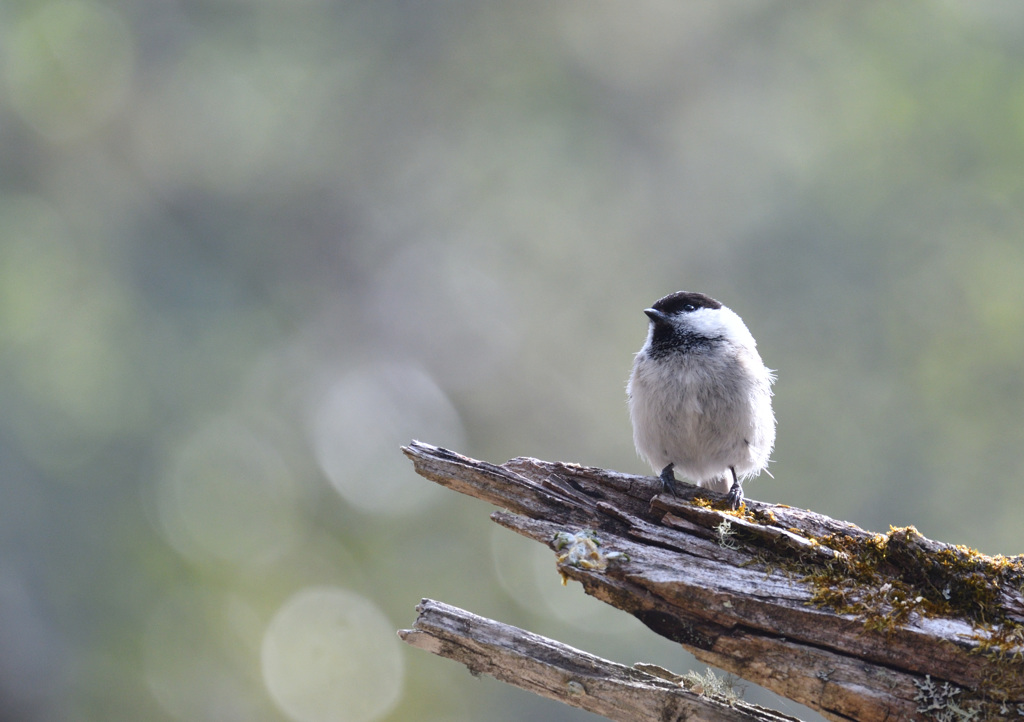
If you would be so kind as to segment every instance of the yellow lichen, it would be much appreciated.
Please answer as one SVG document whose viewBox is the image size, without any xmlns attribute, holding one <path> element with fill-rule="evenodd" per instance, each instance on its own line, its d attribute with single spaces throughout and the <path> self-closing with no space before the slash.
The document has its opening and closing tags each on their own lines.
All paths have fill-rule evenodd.
<svg viewBox="0 0 1024 722">
<path fill-rule="evenodd" d="M 798 552 L 780 547 L 762 548 L 751 562 L 763 567 L 769 576 L 776 568 L 800 578 L 811 587 L 811 603 L 861 620 L 867 630 L 890 635 L 918 617 L 961 619 L 975 626 L 973 652 L 987 658 L 987 674 L 975 690 L 964 690 L 964 707 L 999 716 L 1001 709 L 1016 708 L 1024 698 L 1024 626 L 1005 607 L 1005 594 L 1024 594 L 1024 557 L 989 556 L 963 545 L 947 546 L 926 540 L 913 526 L 891 528 L 887 534 L 833 533 L 815 536 L 795 527 L 788 530 L 806 539 L 815 553 Z M 781 527 L 774 514 L 762 511 L 752 512 L 745 506 L 733 512 L 722 505 L 698 496 L 691 502 L 697 507 L 712 509 L 764 526 Z M 724 522 L 714 529 L 720 542 L 733 540 L 736 530 Z M 743 540 L 757 542 L 751 535 L 743 533 Z"/>
<path fill-rule="evenodd" d="M 826 564 L 801 563 L 805 581 L 812 585 L 812 603 L 860 618 L 868 630 L 890 634 L 910 621 L 914 615 L 962 619 L 974 624 L 978 633 L 971 638 L 978 644 L 974 651 L 987 657 L 992 670 L 979 688 L 980 700 L 999 701 L 1024 698 L 1024 626 L 1009 617 L 1002 603 L 1002 588 L 1018 589 L 1024 581 L 1024 557 L 991 557 L 964 546 L 946 547 L 935 551 L 913 527 L 891 528 L 888 534 L 858 538 L 842 534 L 832 534 L 819 539 L 819 543 L 841 553 Z"/>
</svg>

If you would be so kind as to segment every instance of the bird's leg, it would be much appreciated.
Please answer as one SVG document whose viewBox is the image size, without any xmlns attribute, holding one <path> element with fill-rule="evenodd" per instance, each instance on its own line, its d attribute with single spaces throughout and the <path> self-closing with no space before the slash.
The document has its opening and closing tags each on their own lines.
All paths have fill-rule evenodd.
<svg viewBox="0 0 1024 722">
<path fill-rule="evenodd" d="M 660 472 L 660 479 L 662 483 L 663 490 L 675 495 L 676 493 L 674 471 L 674 463 L 670 463 Z"/>
<path fill-rule="evenodd" d="M 744 503 L 744 497 L 742 488 L 735 471 L 735 467 L 729 467 L 732 477 L 732 484 L 726 496 L 726 500 L 729 504 L 731 509 L 736 510 Z"/>
</svg>

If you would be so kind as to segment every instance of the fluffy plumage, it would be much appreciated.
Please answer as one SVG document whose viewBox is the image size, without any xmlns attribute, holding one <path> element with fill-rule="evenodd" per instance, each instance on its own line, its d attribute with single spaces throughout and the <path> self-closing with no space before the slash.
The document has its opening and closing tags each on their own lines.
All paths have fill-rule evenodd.
<svg viewBox="0 0 1024 722">
<path fill-rule="evenodd" d="M 759 357 L 754 338 L 738 315 L 710 297 L 698 293 L 680 292 L 664 297 L 644 312 L 651 318 L 646 342 L 637 354 L 627 389 L 636 450 L 661 476 L 666 488 L 673 491 L 674 469 L 701 486 L 728 493 L 734 509 L 742 503 L 742 481 L 766 469 L 775 439 L 775 420 L 771 405 L 771 385 L 775 378 Z"/>
</svg>

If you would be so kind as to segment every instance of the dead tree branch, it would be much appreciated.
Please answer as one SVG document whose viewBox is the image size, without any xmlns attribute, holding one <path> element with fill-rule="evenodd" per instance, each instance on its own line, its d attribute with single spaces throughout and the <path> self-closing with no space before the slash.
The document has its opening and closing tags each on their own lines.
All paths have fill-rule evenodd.
<svg viewBox="0 0 1024 722">
<path fill-rule="evenodd" d="M 654 665 L 628 667 L 599 658 L 558 642 L 515 627 L 484 618 L 442 603 L 424 599 L 417 608 L 419 615 L 413 629 L 400 631 L 400 637 L 411 645 L 457 661 L 467 666 L 474 675 L 483 673 L 536 694 L 599 714 L 609 719 L 630 722 L 638 720 L 676 720 L 697 719 L 709 722 L 800 722 L 794 718 L 737 700 L 713 690 L 687 688 L 686 680 Z"/>
<path fill-rule="evenodd" d="M 494 521 L 553 548 L 562 576 L 581 582 L 586 592 L 635 616 L 656 632 L 683 645 L 699 659 L 761 685 L 837 720 L 974 720 L 1024 717 L 1024 557 L 988 557 L 972 550 L 928 540 L 910 526 L 881 535 L 805 510 L 751 501 L 737 512 L 725 511 L 718 494 L 680 484 L 679 497 L 662 495 L 658 479 L 520 457 L 500 466 L 468 458 L 444 449 L 413 441 L 404 451 L 423 477 L 505 509 L 491 514 Z"/>
</svg>

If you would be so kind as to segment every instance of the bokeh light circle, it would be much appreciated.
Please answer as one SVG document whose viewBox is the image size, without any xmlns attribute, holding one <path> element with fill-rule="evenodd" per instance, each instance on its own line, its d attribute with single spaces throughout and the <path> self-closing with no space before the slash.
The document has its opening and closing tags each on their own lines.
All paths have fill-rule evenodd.
<svg viewBox="0 0 1024 722">
<path fill-rule="evenodd" d="M 539 545 L 531 540 L 509 533 L 507 529 L 496 527 L 491 534 L 491 549 L 496 577 L 502 589 L 524 609 L 536 614 L 542 614 L 587 632 L 614 635 L 627 633 L 635 627 L 635 619 L 585 593 L 581 585 L 574 582 L 563 585 L 558 574 L 555 556 L 545 545 Z"/>
<path fill-rule="evenodd" d="M 407 363 L 385 363 L 361 368 L 329 380 L 318 390 L 311 409 L 310 434 L 316 457 L 327 478 L 348 503 L 364 512 L 395 515 L 422 512 L 425 505 L 441 499 L 444 491 L 432 484 L 425 484 L 412 473 L 398 447 L 415 438 L 423 438 L 437 444 L 460 448 L 464 445 L 464 432 L 460 417 L 445 393 L 421 367 Z"/>
<path fill-rule="evenodd" d="M 298 592 L 283 605 L 273 618 L 263 639 L 261 656 L 264 681 L 275 703 L 295 722 L 368 722 L 384 715 L 395 705 L 403 689 L 404 667 L 399 643 L 392 625 L 379 608 L 366 598 L 345 589 L 330 587 L 312 587 Z"/>
<path fill-rule="evenodd" d="M 159 483 L 157 499 L 161 527 L 167 539 L 182 554 L 195 560 L 215 559 L 232 563 L 259 564 L 275 560 L 292 548 L 300 533 L 295 509 L 298 486 L 288 465 L 270 438 L 240 422 L 227 418 L 208 424 L 199 430 L 180 448 Z"/>
</svg>

